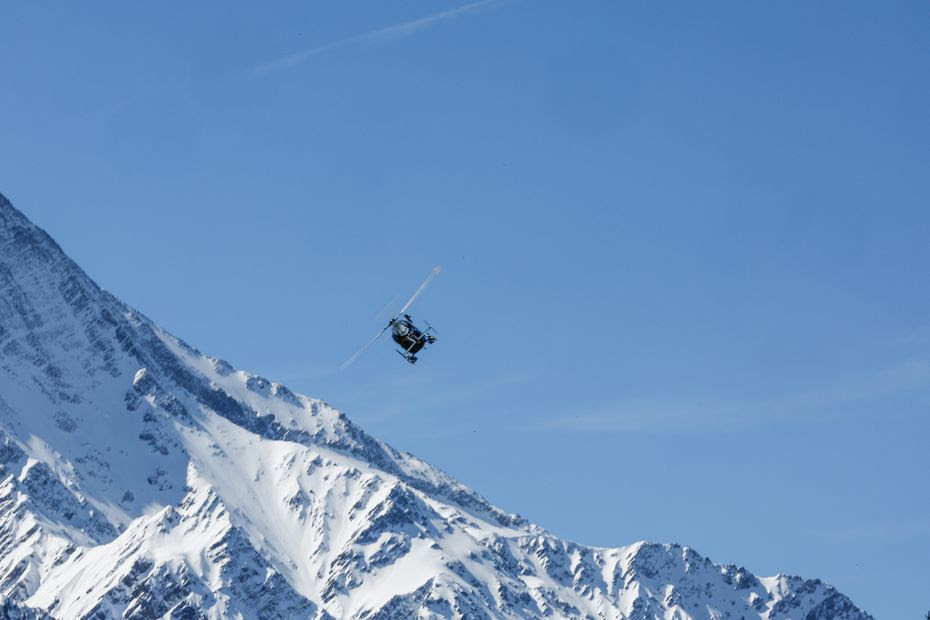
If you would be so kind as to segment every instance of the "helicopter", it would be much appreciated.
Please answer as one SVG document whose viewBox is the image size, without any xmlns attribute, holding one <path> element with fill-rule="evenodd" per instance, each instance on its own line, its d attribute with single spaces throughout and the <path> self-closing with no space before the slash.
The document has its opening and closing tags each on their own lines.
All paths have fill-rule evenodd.
<svg viewBox="0 0 930 620">
<path fill-rule="evenodd" d="M 388 329 L 392 330 L 391 337 L 402 349 L 396 350 L 410 365 L 415 364 L 418 359 L 417 354 L 427 345 L 437 341 L 438 334 L 428 322 L 424 321 L 427 327 L 424 331 L 419 329 L 414 323 L 407 311 L 414 301 L 423 291 L 442 268 L 437 264 L 412 296 L 382 330 L 363 347 L 340 365 L 340 370 L 344 370 L 373 345 Z"/>
</svg>

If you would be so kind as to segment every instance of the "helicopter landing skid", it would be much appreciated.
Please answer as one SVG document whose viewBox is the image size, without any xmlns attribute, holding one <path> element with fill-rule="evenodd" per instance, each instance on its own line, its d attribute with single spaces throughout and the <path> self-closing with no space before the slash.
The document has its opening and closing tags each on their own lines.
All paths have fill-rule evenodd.
<svg viewBox="0 0 930 620">
<path fill-rule="evenodd" d="M 415 364 L 418 358 L 414 354 L 404 351 L 398 350 L 400 349 L 395 349 L 399 355 L 401 355 L 406 361 L 412 365 Z"/>
</svg>

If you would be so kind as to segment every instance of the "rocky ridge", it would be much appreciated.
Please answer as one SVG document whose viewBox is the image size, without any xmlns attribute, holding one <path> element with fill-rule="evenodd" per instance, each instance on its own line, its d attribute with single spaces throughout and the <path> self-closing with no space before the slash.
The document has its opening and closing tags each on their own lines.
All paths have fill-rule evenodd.
<svg viewBox="0 0 930 620">
<path fill-rule="evenodd" d="M 826 583 L 791 576 L 756 577 L 742 567 L 717 565 L 687 547 L 642 542 L 615 549 L 588 548 L 558 538 L 518 516 L 499 509 L 443 472 L 368 435 L 331 406 L 199 352 L 98 287 L 52 240 L 0 195 L 0 617 L 19 618 L 500 618 L 734 618 L 863 620 L 871 617 Z"/>
</svg>

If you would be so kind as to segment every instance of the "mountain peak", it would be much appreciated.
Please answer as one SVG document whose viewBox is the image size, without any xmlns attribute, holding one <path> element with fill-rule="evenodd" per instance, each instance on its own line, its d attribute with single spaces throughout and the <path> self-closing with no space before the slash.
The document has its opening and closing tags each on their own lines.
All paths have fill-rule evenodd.
<svg viewBox="0 0 930 620">
<path fill-rule="evenodd" d="M 4 195 L 0 192 L 0 255 L 3 259 L 3 263 L 22 263 L 30 259 L 46 262 L 68 262 L 74 268 L 78 268 L 65 254 L 55 241 L 43 230 L 34 224 L 7 199 Z"/>
<path fill-rule="evenodd" d="M 443 472 L 370 436 L 333 407 L 198 351 L 99 288 L 52 240 L 0 195 L 0 541 L 0 607 L 8 617 L 187 617 L 218 616 L 320 618 L 481 617 L 726 617 L 790 618 L 869 618 L 842 595 L 821 582 L 786 577 L 758 578 L 742 568 L 719 566 L 686 547 L 641 543 L 615 549 L 596 549 L 565 541 L 513 514 L 501 510 Z"/>
</svg>

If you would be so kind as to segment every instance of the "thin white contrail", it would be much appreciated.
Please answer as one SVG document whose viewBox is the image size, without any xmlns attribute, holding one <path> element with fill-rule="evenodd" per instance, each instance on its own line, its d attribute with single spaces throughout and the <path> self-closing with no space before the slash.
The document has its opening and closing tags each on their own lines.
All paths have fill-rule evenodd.
<svg viewBox="0 0 930 620">
<path fill-rule="evenodd" d="M 415 33 L 429 28 L 441 22 L 450 20 L 504 1 L 505 0 L 479 0 L 462 6 L 414 20 L 397 24 L 374 30 L 303 51 L 280 57 L 253 67 L 251 71 L 252 75 L 261 75 L 294 67 L 321 53 L 346 46 L 363 44 L 382 43 L 403 38 Z"/>
</svg>

